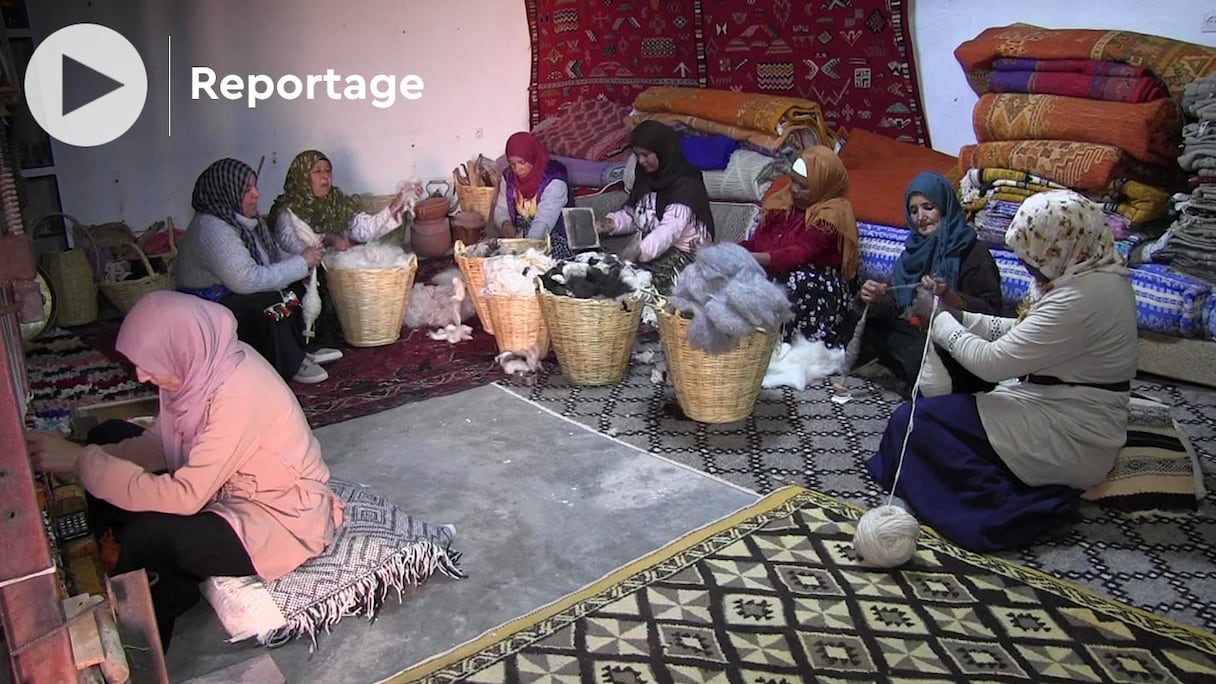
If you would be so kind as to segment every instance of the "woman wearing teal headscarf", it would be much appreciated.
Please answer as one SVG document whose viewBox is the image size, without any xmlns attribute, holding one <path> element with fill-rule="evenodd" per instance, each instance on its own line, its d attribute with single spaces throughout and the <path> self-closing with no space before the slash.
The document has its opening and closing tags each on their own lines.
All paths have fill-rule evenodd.
<svg viewBox="0 0 1216 684">
<path fill-rule="evenodd" d="M 922 172 L 911 181 L 905 193 L 906 220 L 911 231 L 905 243 L 905 250 L 895 265 L 890 284 L 867 280 L 862 286 L 860 298 L 870 307 L 862 344 L 862 355 L 873 357 L 907 383 L 914 383 L 919 372 L 926 341 L 925 322 L 912 315 L 919 284 L 940 296 L 943 304 L 953 309 L 993 315 L 1001 313 L 1002 301 L 999 271 L 988 248 L 978 240 L 976 230 L 966 222 L 966 215 L 950 182 L 939 173 Z M 984 391 L 992 387 L 966 371 L 946 355 L 942 360 L 950 373 L 954 392 Z"/>
</svg>

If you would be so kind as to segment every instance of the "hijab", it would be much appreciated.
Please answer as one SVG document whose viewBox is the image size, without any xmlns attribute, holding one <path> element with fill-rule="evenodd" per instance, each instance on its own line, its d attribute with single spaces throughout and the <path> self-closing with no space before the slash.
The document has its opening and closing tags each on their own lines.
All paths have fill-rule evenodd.
<svg viewBox="0 0 1216 684">
<path fill-rule="evenodd" d="M 241 213 L 242 200 L 249 187 L 249 178 L 254 175 L 254 169 L 237 159 L 225 158 L 212 163 L 196 180 L 192 197 L 192 207 L 197 212 L 215 216 L 235 229 L 255 261 L 261 265 L 277 262 L 279 255 L 277 245 L 270 235 L 265 223 L 259 218 L 252 219 L 253 225 L 248 225 L 250 220 Z"/>
<path fill-rule="evenodd" d="M 641 122 L 631 133 L 630 146 L 654 152 L 658 159 L 658 168 L 654 173 L 646 172 L 640 165 L 636 167 L 634 183 L 626 204 L 633 207 L 650 192 L 655 192 L 656 214 L 661 219 L 668 204 L 681 204 L 689 207 L 697 218 L 705 225 L 711 239 L 716 235 L 708 195 L 701 172 L 687 160 L 682 151 L 679 133 L 665 124 L 650 120 Z"/>
<path fill-rule="evenodd" d="M 528 132 L 523 131 L 512 134 L 507 140 L 505 152 L 508 157 L 518 157 L 528 162 L 533 166 L 526 178 L 520 178 L 511 171 L 515 189 L 515 197 L 527 200 L 535 199 L 539 191 L 542 180 L 550 160 L 548 152 L 534 135 Z"/>
<path fill-rule="evenodd" d="M 332 170 L 332 161 L 319 150 L 307 150 L 296 155 L 289 167 L 283 185 L 283 192 L 274 200 L 269 215 L 271 225 L 276 224 L 280 212 L 289 209 L 318 233 L 345 235 L 358 209 L 355 199 L 347 195 L 338 187 L 331 184 L 330 192 L 324 197 L 316 197 L 311 186 L 311 174 L 314 166 L 321 161 L 329 162 Z"/>
<path fill-rule="evenodd" d="M 1094 272 L 1127 273 L 1126 261 L 1117 249 L 1100 205 L 1071 190 L 1055 190 L 1034 194 L 1021 204 L 1006 232 L 1006 243 L 1024 263 L 1036 269 L 1049 282 L 1037 287 L 1039 296 L 1072 278 Z"/>
<path fill-rule="evenodd" d="M 925 274 L 943 279 L 951 289 L 958 290 L 962 257 L 977 241 L 977 231 L 966 223 L 966 214 L 950 182 L 941 173 L 921 172 L 909 183 L 904 198 L 905 217 L 911 232 L 905 242 L 905 249 L 895 266 L 892 279 L 894 286 L 917 284 Z M 917 230 L 915 221 L 907 206 L 912 196 L 917 194 L 925 196 L 941 211 L 941 218 L 937 229 L 930 236 L 923 236 Z M 897 305 L 901 310 L 911 305 L 916 293 L 915 288 L 908 287 L 892 291 Z"/>
<path fill-rule="evenodd" d="M 199 434 L 203 429 L 211 399 L 246 356 L 245 348 L 238 340 L 236 332 L 237 323 L 233 313 L 222 305 L 194 296 L 172 291 L 156 291 L 141 297 L 125 318 L 118 333 L 115 348 L 136 366 L 149 374 L 180 379 L 181 387 L 174 391 L 159 389 L 160 413 L 158 419 L 166 464 L 171 472 L 185 465 Z"/>
<path fill-rule="evenodd" d="M 801 164 L 796 163 L 791 173 L 805 178 L 813 203 L 805 210 L 805 226 L 810 227 L 818 225 L 829 225 L 835 230 L 842 256 L 841 274 L 847 282 L 856 275 L 859 261 L 859 236 L 857 222 L 851 202 L 847 199 L 848 189 L 848 173 L 841 160 L 832 150 L 824 146 L 813 146 L 803 150 L 800 158 Z M 762 205 L 765 210 L 790 210 L 794 207 L 792 193 L 788 185 L 768 197 Z"/>
</svg>

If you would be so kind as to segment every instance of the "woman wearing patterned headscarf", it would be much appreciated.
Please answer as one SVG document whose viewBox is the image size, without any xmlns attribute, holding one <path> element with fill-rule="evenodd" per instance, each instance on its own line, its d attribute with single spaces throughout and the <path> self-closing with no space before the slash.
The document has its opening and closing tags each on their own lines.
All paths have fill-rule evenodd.
<svg viewBox="0 0 1216 684">
<path fill-rule="evenodd" d="M 503 173 L 488 234 L 494 236 L 495 227 L 499 237 L 521 237 L 531 239 L 549 238 L 553 258 L 568 259 L 572 257 L 561 213 L 562 208 L 574 206 L 574 197 L 569 188 L 566 166 L 552 158 L 537 138 L 529 132 L 522 131 L 512 134 L 507 140 L 505 152 L 508 165 Z"/>
<path fill-rule="evenodd" d="M 635 179 L 624 207 L 600 219 L 597 228 L 601 233 L 612 235 L 639 234 L 640 240 L 622 253 L 622 257 L 639 263 L 652 272 L 654 285 L 662 293 L 670 292 L 677 274 L 693 260 L 698 246 L 713 241 L 714 227 L 708 195 L 701 172 L 686 159 L 681 148 L 680 136 L 674 129 L 655 121 L 646 121 L 639 124 L 631 133 L 631 145 L 636 161 Z"/>
<path fill-rule="evenodd" d="M 852 205 L 847 198 L 848 174 L 839 157 L 828 147 L 816 146 L 805 149 L 787 176 L 787 184 L 770 194 L 763 204 L 764 213 L 753 235 L 741 243 L 773 279 L 786 286 L 796 316 L 786 335 L 790 339 L 796 332 L 811 341 L 821 341 L 830 346 L 840 346 L 839 327 L 848 309 L 850 288 L 858 268 L 858 228 Z"/>
<path fill-rule="evenodd" d="M 1126 439 L 1130 382 L 1136 373 L 1138 355 L 1136 302 L 1122 257 L 1117 251 L 1099 205 L 1074 192 L 1063 190 L 1035 194 L 1022 204 L 1007 231 L 1006 242 L 1034 277 L 1033 302 L 1024 318 L 1003 318 L 948 309 L 933 316 L 931 339 L 969 371 L 997 386 L 988 393 L 919 397 L 896 495 L 904 498 L 920 518 L 952 541 L 977 552 L 1019 547 L 1068 522 L 1078 507 L 1081 493 L 1105 479 Z M 894 413 L 877 453 L 868 462 L 869 471 L 884 487 L 890 487 L 900 466 L 900 453 L 912 408 L 906 404 Z"/>
<path fill-rule="evenodd" d="M 322 248 L 309 247 L 297 255 L 282 252 L 256 209 L 259 197 L 254 170 L 243 162 L 228 158 L 213 163 L 197 178 L 192 199 L 195 215 L 180 245 L 175 265 L 175 275 L 178 289 L 222 304 L 233 311 L 238 321 L 237 334 L 271 363 L 283 377 L 304 383 L 323 382 L 329 374 L 306 353 L 302 338 L 302 315 L 295 315 L 303 289 L 302 281 L 321 260 Z"/>
<path fill-rule="evenodd" d="M 895 265 L 890 285 L 868 279 L 861 287 L 861 300 L 869 306 L 869 312 L 862 342 L 862 355 L 872 357 L 909 385 L 915 381 L 920 370 L 926 335 L 923 322 L 912 315 L 912 305 L 917 295 L 918 284 L 931 289 L 953 308 L 984 314 L 999 314 L 1003 305 L 998 268 L 988 248 L 978 240 L 976 230 L 966 222 L 965 213 L 950 182 L 939 174 L 926 172 L 918 175 L 910 182 L 905 195 L 906 217 L 910 231 L 904 250 Z M 982 382 L 950 360 L 942 358 L 956 391 L 970 392 L 990 389 L 990 384 Z"/>
<path fill-rule="evenodd" d="M 297 155 L 290 164 L 283 185 L 283 191 L 275 200 L 268 215 L 269 223 L 280 247 L 291 254 L 301 254 L 306 247 L 294 230 L 288 211 L 294 214 L 322 237 L 326 249 L 343 252 L 354 243 L 366 243 L 379 239 L 401 226 L 405 197 L 401 193 L 387 206 L 375 215 L 360 211 L 355 197 L 346 194 L 332 182 L 333 168 L 330 159 L 318 150 L 307 150 Z M 308 350 L 311 359 L 320 364 L 340 359 L 344 355 L 335 347 L 340 328 L 336 307 L 329 292 L 324 270 L 317 269 L 318 290 L 322 303 L 321 314 Z"/>
</svg>

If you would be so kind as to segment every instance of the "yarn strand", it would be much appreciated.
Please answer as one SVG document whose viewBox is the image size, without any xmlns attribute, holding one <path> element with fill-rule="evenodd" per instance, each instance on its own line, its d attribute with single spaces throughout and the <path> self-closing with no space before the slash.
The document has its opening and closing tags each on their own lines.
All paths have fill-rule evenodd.
<svg viewBox="0 0 1216 684">
<path fill-rule="evenodd" d="M 911 391 L 911 405 L 908 422 L 906 428 L 897 463 L 897 468 L 887 500 L 887 505 L 893 505 L 896 489 L 901 473 L 907 446 L 913 427 L 918 394 L 923 376 L 925 363 L 932 340 L 931 334 L 926 334 L 926 339 L 922 351 L 921 363 Z M 940 296 L 934 295 L 933 304 L 928 321 L 931 328 L 933 319 L 939 308 Z"/>
</svg>

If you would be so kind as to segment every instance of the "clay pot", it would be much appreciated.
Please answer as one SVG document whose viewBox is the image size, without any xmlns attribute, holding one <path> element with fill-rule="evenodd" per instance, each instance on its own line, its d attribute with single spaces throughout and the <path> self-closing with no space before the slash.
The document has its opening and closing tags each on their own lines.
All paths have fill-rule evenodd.
<svg viewBox="0 0 1216 684">
<path fill-rule="evenodd" d="M 448 200 L 442 196 L 434 196 L 420 201 L 415 204 L 414 211 L 416 221 L 434 221 L 438 219 L 446 217 L 448 210 Z"/>
<path fill-rule="evenodd" d="M 485 227 L 485 219 L 478 213 L 474 211 L 460 211 L 452 220 L 452 227 L 453 239 L 461 241 L 466 245 L 472 245 L 480 241 Z"/>
<path fill-rule="evenodd" d="M 411 229 L 410 242 L 413 252 L 420 258 L 425 258 L 441 256 L 447 253 L 453 246 L 451 225 L 447 217 L 443 215 L 435 219 L 425 220 L 416 218 Z"/>
</svg>

